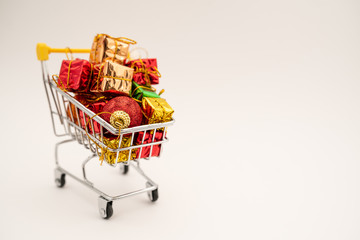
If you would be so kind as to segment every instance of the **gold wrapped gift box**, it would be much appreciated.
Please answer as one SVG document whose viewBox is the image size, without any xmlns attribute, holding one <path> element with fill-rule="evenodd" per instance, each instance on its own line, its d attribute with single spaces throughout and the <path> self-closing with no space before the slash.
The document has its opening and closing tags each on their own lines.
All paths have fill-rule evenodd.
<svg viewBox="0 0 360 240">
<path fill-rule="evenodd" d="M 133 43 L 131 42 L 125 41 L 125 39 L 119 38 L 114 38 L 105 34 L 98 34 L 94 39 L 91 50 L 90 55 L 90 63 L 99 63 L 104 61 L 104 60 L 109 58 L 122 64 L 124 64 L 125 59 L 127 58 L 129 47 L 129 43 Z"/>
<path fill-rule="evenodd" d="M 147 124 L 159 123 L 171 121 L 174 111 L 171 107 L 166 101 L 165 99 L 161 98 L 152 98 L 144 97 L 142 100 L 142 107 L 145 115 L 147 119 Z"/>
<path fill-rule="evenodd" d="M 91 89 L 92 92 L 102 92 L 115 91 L 123 93 L 126 95 L 129 95 L 131 90 L 133 74 L 133 69 L 122 65 L 116 62 L 111 61 L 107 60 L 103 63 L 95 65 L 95 71 L 98 71 L 98 76 L 94 77 Z"/>
<path fill-rule="evenodd" d="M 116 160 L 116 157 L 117 153 L 111 151 L 107 148 L 103 148 L 102 151 L 102 155 L 104 156 L 104 160 L 110 164 L 115 164 Z M 117 149 L 119 144 L 119 138 L 113 139 L 104 138 L 103 141 L 105 145 L 112 149 Z M 130 150 L 126 150 L 124 151 L 120 151 L 117 160 L 118 164 L 120 162 L 126 162 L 128 159 Z M 130 146 L 131 144 L 131 136 L 127 137 L 123 136 L 120 148 L 125 148 Z M 133 160 L 137 157 L 136 156 L 137 149 L 133 149 L 132 151 L 131 149 L 131 154 L 130 159 Z"/>
</svg>

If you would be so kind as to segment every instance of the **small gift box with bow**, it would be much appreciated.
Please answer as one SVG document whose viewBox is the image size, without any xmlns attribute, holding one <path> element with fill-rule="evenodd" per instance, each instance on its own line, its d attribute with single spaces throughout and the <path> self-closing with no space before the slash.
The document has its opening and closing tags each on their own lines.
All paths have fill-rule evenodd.
<svg viewBox="0 0 360 240">
<path fill-rule="evenodd" d="M 91 85 L 91 92 L 110 92 L 117 93 L 128 96 L 130 94 L 132 82 L 133 74 L 133 69 L 122 65 L 116 62 L 111 61 L 107 60 L 100 64 L 94 65 L 94 73 Z"/>
<path fill-rule="evenodd" d="M 99 34 L 95 36 L 92 46 L 90 54 L 90 63 L 101 63 L 106 59 L 110 59 L 113 61 L 119 62 L 120 64 L 124 64 L 124 62 L 127 57 L 130 44 L 136 44 L 136 42 L 130 39 L 121 37 L 119 38 L 115 38 L 105 34 Z"/>
<path fill-rule="evenodd" d="M 117 152 L 110 151 L 109 149 L 113 149 L 115 150 L 119 148 L 119 141 L 120 141 L 118 137 L 108 138 L 104 137 L 103 142 L 108 148 L 103 148 L 101 149 L 101 153 L 102 157 L 100 157 L 100 160 L 104 159 L 104 160 L 110 164 L 114 164 L 117 162 L 126 162 L 128 159 L 130 154 L 130 159 L 133 160 L 136 158 L 137 153 L 138 149 L 131 149 L 131 154 L 129 150 L 120 151 L 117 158 L 116 159 L 117 153 Z M 131 135 L 129 136 L 123 136 L 122 139 L 121 143 L 120 148 L 125 148 L 130 146 L 131 144 Z"/>
<path fill-rule="evenodd" d="M 146 123 L 144 124 L 149 124 L 167 122 L 172 120 L 172 115 L 174 111 L 171 107 L 166 101 L 165 99 L 161 98 L 152 98 L 144 97 L 142 100 L 142 107 L 144 115 L 146 118 Z"/>
<path fill-rule="evenodd" d="M 141 59 L 133 60 L 126 64 L 128 66 L 134 69 L 134 75 L 133 80 L 137 83 L 141 85 L 144 85 L 149 86 L 152 84 L 159 84 L 159 77 L 161 77 L 161 75 L 157 67 L 157 59 L 155 58 L 149 58 L 145 59 Z"/>
<path fill-rule="evenodd" d="M 144 137 L 144 132 L 139 132 L 139 133 L 136 139 L 136 144 L 139 145 L 142 143 L 144 144 L 151 143 L 153 142 L 152 140 L 154 136 L 154 143 L 155 142 L 163 141 L 164 131 L 162 130 L 158 131 L 156 131 L 155 136 L 155 138 L 153 133 L 154 131 L 149 132 L 149 131 L 146 132 Z M 145 147 L 139 148 L 139 149 L 136 154 L 136 158 L 139 158 L 140 152 L 141 150 L 141 154 L 140 158 L 146 158 L 150 156 L 151 146 L 147 146 Z M 152 149 L 151 156 L 160 156 L 161 144 L 157 144 L 152 146 Z"/>
<path fill-rule="evenodd" d="M 79 59 L 73 60 L 63 60 L 62 63 L 57 83 L 59 87 L 64 90 L 73 92 L 84 91 L 88 90 L 92 70 L 92 66 L 87 60 Z"/>
<path fill-rule="evenodd" d="M 95 131 L 95 133 L 100 133 L 100 124 L 93 120 L 93 124 L 89 123 L 90 119 L 87 115 L 83 114 L 84 113 L 80 110 L 77 111 L 75 105 L 70 102 L 67 108 L 67 115 L 70 119 L 73 122 L 77 125 L 82 124 L 80 125 L 83 129 L 87 129 L 88 133 L 93 133 L 93 127 Z M 75 97 L 74 98 L 90 110 L 96 114 L 102 112 L 103 108 L 107 102 L 107 97 L 105 96 L 91 96 L 75 95 Z M 86 120 L 84 120 L 84 115 L 86 116 Z"/>
<path fill-rule="evenodd" d="M 139 84 L 134 81 L 132 83 L 132 90 L 131 97 L 140 103 L 143 97 L 158 98 L 160 98 L 160 94 L 159 96 L 152 87 L 144 86 Z"/>
</svg>

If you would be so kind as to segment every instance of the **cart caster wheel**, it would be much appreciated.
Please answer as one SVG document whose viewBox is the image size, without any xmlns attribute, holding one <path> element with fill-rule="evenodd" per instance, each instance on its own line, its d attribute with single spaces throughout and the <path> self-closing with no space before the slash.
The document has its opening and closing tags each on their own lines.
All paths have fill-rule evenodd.
<svg viewBox="0 0 360 240">
<path fill-rule="evenodd" d="M 121 173 L 125 175 L 126 174 L 127 174 L 129 170 L 129 166 L 127 165 L 122 165 L 124 164 L 120 165 L 120 169 Z"/>
<path fill-rule="evenodd" d="M 98 204 L 99 204 L 99 208 L 100 216 L 104 219 L 110 219 L 113 214 L 112 201 L 108 201 L 102 197 L 99 197 Z"/>
<path fill-rule="evenodd" d="M 66 183 L 65 178 L 65 174 L 61 174 L 61 177 L 60 178 L 56 178 L 55 181 L 55 182 L 57 186 L 57 187 L 62 188 L 65 184 Z"/>
<path fill-rule="evenodd" d="M 158 200 L 158 188 L 154 189 L 156 190 L 148 191 L 147 193 L 150 200 L 150 201 L 154 202 Z M 147 182 L 146 185 L 146 187 L 148 187 L 152 186 L 151 183 Z"/>
<path fill-rule="evenodd" d="M 65 178 L 65 174 L 61 172 L 57 169 L 55 169 L 55 182 L 57 186 L 57 187 L 62 188 L 65 184 L 66 183 Z"/>
</svg>

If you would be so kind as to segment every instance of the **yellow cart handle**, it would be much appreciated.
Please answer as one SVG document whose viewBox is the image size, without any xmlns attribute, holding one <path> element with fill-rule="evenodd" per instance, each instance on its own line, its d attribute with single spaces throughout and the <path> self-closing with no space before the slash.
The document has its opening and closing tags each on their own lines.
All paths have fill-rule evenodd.
<svg viewBox="0 0 360 240">
<path fill-rule="evenodd" d="M 70 52 L 71 50 L 71 53 L 90 53 L 90 49 L 72 49 L 71 47 L 70 51 L 69 50 L 69 48 L 62 48 L 64 49 L 58 48 L 51 48 L 44 43 L 38 43 L 36 49 L 37 56 L 38 60 L 43 61 L 48 60 L 50 52 L 51 53 L 65 53 Z"/>
</svg>

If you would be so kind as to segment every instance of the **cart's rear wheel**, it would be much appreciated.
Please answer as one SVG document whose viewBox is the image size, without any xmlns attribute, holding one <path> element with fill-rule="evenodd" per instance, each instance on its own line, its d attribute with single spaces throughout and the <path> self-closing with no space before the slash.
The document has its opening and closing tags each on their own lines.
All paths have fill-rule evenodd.
<svg viewBox="0 0 360 240">
<path fill-rule="evenodd" d="M 150 201 L 154 202 L 158 200 L 158 188 L 154 189 L 156 190 L 148 191 L 147 193 L 150 200 Z M 152 185 L 151 183 L 147 182 L 146 183 L 146 187 L 151 187 Z"/>
<path fill-rule="evenodd" d="M 55 182 L 57 186 L 57 187 L 62 188 L 65 184 L 66 183 L 65 178 L 65 174 L 61 174 L 60 178 L 56 178 L 55 181 Z"/>
<path fill-rule="evenodd" d="M 128 173 L 129 170 L 129 166 L 127 165 L 121 164 L 120 166 L 120 170 L 123 175 L 124 173 L 124 175 Z"/>
<path fill-rule="evenodd" d="M 110 202 L 108 202 L 106 208 L 106 217 L 103 218 L 105 219 L 109 219 L 113 214 L 112 201 Z"/>
<path fill-rule="evenodd" d="M 102 218 L 107 219 L 111 218 L 111 217 L 113 214 L 112 201 L 108 201 L 102 197 L 99 197 L 99 211 Z"/>
</svg>

